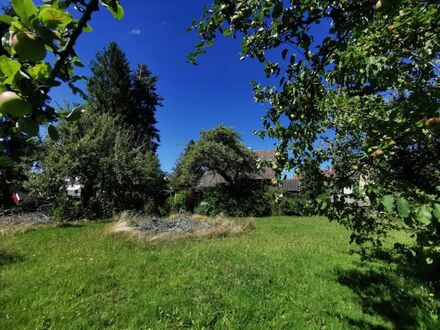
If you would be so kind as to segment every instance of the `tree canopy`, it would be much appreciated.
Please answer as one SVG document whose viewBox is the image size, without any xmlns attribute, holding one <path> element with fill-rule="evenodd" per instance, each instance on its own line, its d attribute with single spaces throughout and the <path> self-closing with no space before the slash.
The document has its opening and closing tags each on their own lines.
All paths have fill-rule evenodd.
<svg viewBox="0 0 440 330">
<path fill-rule="evenodd" d="M 240 136 L 234 129 L 220 125 L 210 130 L 202 131 L 199 140 L 190 142 L 176 164 L 174 171 L 175 175 L 171 184 L 178 186 L 184 186 L 195 187 L 206 172 L 215 173 L 221 176 L 227 183 L 232 185 L 238 183 L 240 180 L 251 177 L 257 173 L 257 160 L 252 151 L 242 144 Z"/>
<path fill-rule="evenodd" d="M 91 62 L 91 69 L 93 74 L 88 81 L 89 101 L 92 107 L 92 111 L 111 114 L 119 117 L 122 123 L 134 132 L 133 141 L 134 145 L 142 145 L 145 151 L 156 151 L 160 141 L 159 132 L 155 125 L 157 124 L 155 114 L 163 99 L 157 94 L 156 89 L 157 78 L 144 64 L 138 65 L 137 69 L 132 72 L 125 54 L 116 43 L 112 42 L 108 47 L 101 52 L 97 52 L 96 59 Z"/>
<path fill-rule="evenodd" d="M 336 174 L 328 179 L 331 196 L 321 196 L 319 209 L 331 218 L 347 225 L 352 231 L 352 240 L 364 246 L 371 244 L 379 247 L 389 231 L 396 229 L 406 231 L 415 237 L 415 244 L 396 244 L 399 250 L 424 259 L 429 263 L 440 263 L 440 198 L 439 173 L 440 149 L 438 144 L 440 122 L 439 89 L 440 17 L 438 1 L 394 0 L 330 1 L 326 0 L 288 1 L 271 0 L 267 1 L 216 0 L 205 10 L 203 16 L 193 27 L 197 30 L 200 41 L 189 58 L 193 63 L 220 34 L 242 40 L 241 59 L 252 58 L 261 62 L 267 77 L 276 84 L 253 83 L 256 100 L 268 106 L 260 135 L 279 139 L 277 163 L 287 169 L 300 168 L 311 158 L 332 164 Z M 345 187 L 354 187 L 351 197 L 343 195 Z M 353 199 L 358 202 L 368 200 L 368 207 L 347 202 Z M 366 185 L 359 185 L 361 176 Z M 322 38 L 315 33 L 319 28 Z"/>
<path fill-rule="evenodd" d="M 62 123 L 57 127 L 61 137 L 57 143 L 46 139 L 38 171 L 32 173 L 28 188 L 40 197 L 51 200 L 65 194 L 66 180 L 78 178 L 82 187 L 81 192 L 82 208 L 94 211 L 95 216 L 109 215 L 114 211 L 119 211 L 127 209 L 142 209 L 145 203 L 158 197 L 163 177 L 158 159 L 154 152 L 145 153 L 141 147 L 133 148 L 132 143 L 133 133 L 120 125 L 118 118 L 108 114 L 97 114 L 90 111 L 83 114 L 80 120 L 73 123 Z"/>
<path fill-rule="evenodd" d="M 115 43 L 111 43 L 103 52 L 98 52 L 91 66 L 93 74 L 89 79 L 89 89 L 90 93 L 85 104 L 76 106 L 77 110 L 82 112 L 82 116 L 75 122 L 58 124 L 59 140 L 52 142 L 46 139 L 39 172 L 32 175 L 29 186 L 32 191 L 43 197 L 53 200 L 65 194 L 66 179 L 78 178 L 81 185 L 81 204 L 84 209 L 92 210 L 97 216 L 108 215 L 115 211 L 130 209 L 141 209 L 149 201 L 158 200 L 163 182 L 163 177 L 158 159 L 155 153 L 159 137 L 154 116 L 155 108 L 160 97 L 156 94 L 155 83 L 157 79 L 142 65 L 139 70 L 145 70 L 134 79 L 124 53 Z M 149 135 L 152 131 L 154 136 Z"/>
</svg>

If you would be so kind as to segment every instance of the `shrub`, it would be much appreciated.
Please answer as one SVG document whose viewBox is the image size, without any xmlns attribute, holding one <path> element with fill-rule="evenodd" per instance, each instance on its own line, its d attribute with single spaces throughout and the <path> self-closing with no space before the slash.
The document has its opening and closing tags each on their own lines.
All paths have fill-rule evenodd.
<svg viewBox="0 0 440 330">
<path fill-rule="evenodd" d="M 196 199 L 197 201 L 196 195 L 193 190 L 182 190 L 174 195 L 167 198 L 166 203 L 166 207 L 167 213 L 173 213 L 183 211 L 193 212 L 196 204 Z"/>
<path fill-rule="evenodd" d="M 270 214 L 270 207 L 265 198 L 265 193 L 266 187 L 257 182 L 252 182 L 251 179 L 236 185 L 220 185 L 216 187 L 206 188 L 202 191 L 202 200 L 195 209 L 195 212 L 203 215 L 214 216 L 220 215 L 237 217 L 254 216 L 264 216 Z"/>
<path fill-rule="evenodd" d="M 80 201 L 75 200 L 71 199 L 63 194 L 58 196 L 54 203 L 53 214 L 53 220 L 60 223 L 68 221 L 79 220 L 84 216 L 86 212 L 81 206 Z"/>
<path fill-rule="evenodd" d="M 265 193 L 265 199 L 269 206 L 271 211 L 271 215 L 277 215 L 298 216 L 307 215 L 311 213 L 308 203 L 307 198 L 301 192 L 291 195 L 281 195 L 280 189 L 275 187 L 268 187 Z"/>
</svg>

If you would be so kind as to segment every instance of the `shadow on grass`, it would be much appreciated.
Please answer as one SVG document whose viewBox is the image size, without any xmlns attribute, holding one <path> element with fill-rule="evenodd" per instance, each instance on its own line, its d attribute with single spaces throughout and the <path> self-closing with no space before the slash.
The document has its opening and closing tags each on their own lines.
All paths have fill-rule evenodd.
<svg viewBox="0 0 440 330">
<path fill-rule="evenodd" d="M 430 294 L 429 290 L 424 287 L 421 282 L 414 278 L 402 273 L 396 272 L 393 268 L 384 266 L 376 267 L 364 265 L 358 268 L 349 270 L 338 270 L 337 274 L 339 282 L 353 290 L 359 296 L 360 302 L 366 314 L 378 316 L 392 323 L 393 327 L 399 329 L 417 329 L 421 328 L 430 329 L 440 329 L 439 312 L 439 305 Z M 366 329 L 382 329 L 384 328 L 361 320 L 349 320 L 349 323 L 353 326 Z"/>
<path fill-rule="evenodd" d="M 1 248 L 0 249 L 0 267 L 16 262 L 22 261 L 24 258 L 20 255 L 13 253 L 12 253 Z"/>
<path fill-rule="evenodd" d="M 65 222 L 60 222 L 62 223 L 58 223 L 53 227 L 58 228 L 80 228 L 84 227 L 84 224 L 80 223 L 72 222 L 73 223 Z"/>
</svg>

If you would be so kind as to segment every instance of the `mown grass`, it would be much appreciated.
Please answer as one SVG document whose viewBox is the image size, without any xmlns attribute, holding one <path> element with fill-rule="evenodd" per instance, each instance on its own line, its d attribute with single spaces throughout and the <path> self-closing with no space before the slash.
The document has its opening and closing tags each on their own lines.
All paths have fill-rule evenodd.
<svg viewBox="0 0 440 330">
<path fill-rule="evenodd" d="M 402 276 L 396 275 L 382 264 L 361 264 L 358 257 L 349 253 L 348 234 L 342 227 L 317 217 L 301 218 L 272 217 L 257 220 L 255 230 L 243 236 L 168 242 L 153 244 L 105 235 L 107 223 L 92 223 L 70 227 L 46 228 L 0 237 L 0 329 L 100 329 L 104 328 L 125 329 L 174 329 L 178 328 L 255 329 L 332 329 L 359 328 L 363 329 L 435 327 L 436 317 L 432 299 L 425 288 Z"/>
</svg>

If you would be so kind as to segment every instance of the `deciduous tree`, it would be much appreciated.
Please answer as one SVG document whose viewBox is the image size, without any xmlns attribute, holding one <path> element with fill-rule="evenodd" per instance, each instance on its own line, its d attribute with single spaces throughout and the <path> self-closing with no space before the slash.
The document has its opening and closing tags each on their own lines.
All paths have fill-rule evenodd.
<svg viewBox="0 0 440 330">
<path fill-rule="evenodd" d="M 364 246 L 379 246 L 391 230 L 402 230 L 415 237 L 411 245 L 403 241 L 396 245 L 399 251 L 408 251 L 430 263 L 440 263 L 440 193 L 438 169 L 440 165 L 439 130 L 440 69 L 439 64 L 440 42 L 440 15 L 438 1 L 396 0 L 378 1 L 329 1 L 325 0 L 291 1 L 272 0 L 266 1 L 216 0 L 195 25 L 200 41 L 189 58 L 192 62 L 212 44 L 218 35 L 230 36 L 242 41 L 241 58 L 253 58 L 261 63 L 267 76 L 275 85 L 254 83 L 255 99 L 269 106 L 260 135 L 279 139 L 279 166 L 287 169 L 300 168 L 308 158 L 330 162 L 336 171 L 329 181 L 332 198 L 322 195 L 320 208 L 332 219 L 342 222 L 352 230 L 352 240 Z M 344 187 L 354 187 L 351 197 L 343 195 Z M 366 197 L 369 203 L 367 207 L 360 206 Z M 360 177 L 364 178 L 365 186 L 360 186 Z M 354 199 L 360 203 L 347 202 Z"/>
<path fill-rule="evenodd" d="M 228 184 L 232 185 L 236 184 L 241 180 L 254 176 L 257 172 L 256 158 L 248 148 L 242 144 L 239 133 L 233 129 L 223 126 L 218 126 L 210 130 L 201 132 L 201 136 L 199 140 L 189 144 L 176 165 L 176 181 L 190 186 L 195 187 L 204 174 L 208 172 L 220 175 Z"/>
</svg>

